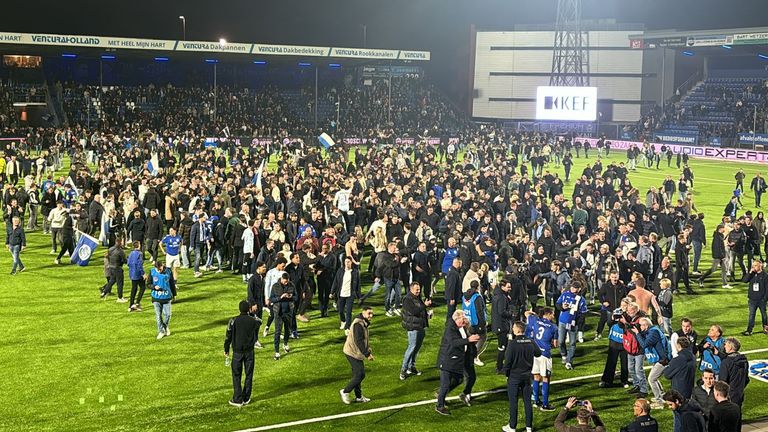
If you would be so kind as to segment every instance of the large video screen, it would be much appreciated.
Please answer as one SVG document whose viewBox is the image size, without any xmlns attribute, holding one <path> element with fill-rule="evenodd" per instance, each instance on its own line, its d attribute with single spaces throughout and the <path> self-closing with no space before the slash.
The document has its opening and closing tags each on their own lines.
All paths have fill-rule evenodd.
<svg viewBox="0 0 768 432">
<path fill-rule="evenodd" d="M 536 120 L 595 121 L 597 116 L 597 87 L 563 87 L 537 86 L 536 113 Z"/>
</svg>

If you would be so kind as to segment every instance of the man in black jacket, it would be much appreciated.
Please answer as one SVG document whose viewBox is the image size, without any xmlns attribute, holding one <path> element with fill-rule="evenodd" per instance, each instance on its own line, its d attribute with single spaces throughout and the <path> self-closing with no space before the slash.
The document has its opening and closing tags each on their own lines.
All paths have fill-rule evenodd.
<svg viewBox="0 0 768 432">
<path fill-rule="evenodd" d="M 627 288 L 619 278 L 618 272 L 611 270 L 608 281 L 601 286 L 598 292 L 598 297 L 601 302 L 600 318 L 596 332 L 595 340 L 599 340 L 602 336 L 603 330 L 606 324 L 610 321 L 611 315 L 615 309 L 620 307 L 621 301 L 627 293 Z"/>
<path fill-rule="evenodd" d="M 462 260 L 458 257 L 454 259 L 446 277 L 445 284 L 445 296 L 447 308 L 447 320 L 451 319 L 455 310 L 456 312 L 457 305 L 461 302 L 462 290 L 462 276 L 461 274 Z"/>
<path fill-rule="evenodd" d="M 253 346 L 260 349 L 264 346 L 258 340 L 260 328 L 263 316 L 263 309 L 265 304 L 264 291 L 264 276 L 267 270 L 265 263 L 261 262 L 256 262 L 256 270 L 254 274 L 248 281 L 247 296 L 247 300 L 250 306 L 250 311 L 251 315 L 257 318 L 257 322 L 256 339 Z"/>
<path fill-rule="evenodd" d="M 724 241 L 724 237 L 725 225 L 719 224 L 713 236 L 712 246 L 711 244 L 713 262 L 712 267 L 699 277 L 698 282 L 699 286 L 703 288 L 703 281 L 716 270 L 720 267 L 722 286 L 724 288 L 731 288 L 726 279 L 728 266 L 726 260 L 726 253 Z"/>
<path fill-rule="evenodd" d="M 696 402 L 701 407 L 704 418 L 708 420 L 712 408 L 716 403 L 714 396 L 714 391 L 713 387 L 715 382 L 715 375 L 713 370 L 709 368 L 705 368 L 702 372 L 701 379 L 702 384 L 695 387 L 692 393 L 692 400 Z"/>
<path fill-rule="evenodd" d="M 678 355 L 672 359 L 664 370 L 663 373 L 666 378 L 671 380 L 671 387 L 679 392 L 686 398 L 691 398 L 692 396 L 696 372 L 696 359 L 693 353 L 690 349 L 690 341 L 686 338 L 678 338 L 676 342 Z"/>
<path fill-rule="evenodd" d="M 742 334 L 746 336 L 751 336 L 754 327 L 756 314 L 757 310 L 760 310 L 762 321 L 762 328 L 764 333 L 768 334 L 768 318 L 766 314 L 766 302 L 768 299 L 768 275 L 763 270 L 763 265 L 761 261 L 753 260 L 751 271 L 748 276 L 746 281 L 747 283 L 749 315 L 747 329 Z"/>
<path fill-rule="evenodd" d="M 521 322 L 515 322 L 512 327 L 513 335 L 510 335 L 505 352 L 505 362 L 502 370 L 507 377 L 507 390 L 509 402 L 509 423 L 502 427 L 502 431 L 514 431 L 517 425 L 518 397 L 522 395 L 524 405 L 526 429 L 532 428 L 533 418 L 531 375 L 534 359 L 541 356 L 541 351 L 536 343 L 525 335 L 525 325 Z"/>
<path fill-rule="evenodd" d="M 511 324 L 514 316 L 514 312 L 511 294 L 512 287 L 509 281 L 503 280 L 500 285 L 495 288 L 492 299 L 492 318 L 491 323 L 493 332 L 497 335 L 498 349 L 496 365 L 496 373 L 501 374 L 502 370 L 508 338 L 511 328 Z"/>
<path fill-rule="evenodd" d="M 635 420 L 626 426 L 621 428 L 621 432 L 658 432 L 658 425 L 656 420 L 650 416 L 651 407 L 648 401 L 644 399 L 636 399 L 633 405 L 633 413 L 635 416 Z"/>
<path fill-rule="evenodd" d="M 407 333 L 408 341 L 408 346 L 405 352 L 399 376 L 400 380 L 404 380 L 411 375 L 421 375 L 421 373 L 415 366 L 415 362 L 423 342 L 425 335 L 425 330 L 429 325 L 429 321 L 433 312 L 426 309 L 432 304 L 430 299 L 423 301 L 421 297 L 421 285 L 417 282 L 412 282 L 406 295 L 403 301 L 402 318 L 402 324 Z"/>
<path fill-rule="evenodd" d="M 738 352 L 741 347 L 740 342 L 734 337 L 727 337 L 724 343 L 724 349 L 718 355 L 723 359 L 720 366 L 719 380 L 725 382 L 730 386 L 730 390 L 728 394 L 730 401 L 740 406 L 744 403 L 744 391 L 749 382 L 749 367 L 747 359 L 744 355 Z"/>
<path fill-rule="evenodd" d="M 479 335 L 469 335 L 469 321 L 462 310 L 455 310 L 446 325 L 439 353 L 437 366 L 440 371 L 440 388 L 438 392 L 437 403 L 435 409 L 440 415 L 451 415 L 445 406 L 445 399 L 447 394 L 461 383 L 463 379 L 465 365 L 468 355 L 471 360 L 474 356 L 470 346 L 480 339 Z"/>
<path fill-rule="evenodd" d="M 701 213 L 697 215 L 692 213 L 691 220 L 692 229 L 690 237 L 694 253 L 693 262 L 693 274 L 698 275 L 700 274 L 698 266 L 700 261 L 703 246 L 706 246 L 706 229 L 703 220 L 705 215 Z"/>
<path fill-rule="evenodd" d="M 224 343 L 224 355 L 228 360 L 231 347 L 233 352 L 231 368 L 234 392 L 229 404 L 236 407 L 241 407 L 250 403 L 251 399 L 252 382 L 254 366 L 254 345 L 257 339 L 258 329 L 258 322 L 249 315 L 250 306 L 248 301 L 241 301 L 239 305 L 240 315 L 229 320 Z M 243 368 L 245 371 L 245 384 L 241 387 Z"/>
<path fill-rule="evenodd" d="M 667 405 L 674 413 L 674 432 L 706 432 L 706 423 L 702 414 L 701 408 L 694 400 L 686 400 L 677 390 L 669 390 L 664 394 L 663 399 Z"/>
<path fill-rule="evenodd" d="M 11 218 L 11 226 L 7 226 L 6 246 L 12 255 L 13 261 L 13 265 L 11 275 L 15 275 L 17 271 L 22 272 L 26 269 L 21 260 L 20 255 L 27 245 L 24 229 L 21 225 L 21 219 L 18 215 Z"/>
<path fill-rule="evenodd" d="M 142 243 L 143 251 L 149 251 L 153 266 L 157 260 L 159 241 L 162 235 L 163 231 L 162 221 L 159 216 L 156 209 L 151 209 L 148 217 L 145 222 L 145 241 Z"/>
<path fill-rule="evenodd" d="M 281 357 L 279 351 L 280 338 L 282 329 L 284 334 L 283 343 L 283 348 L 286 354 L 290 349 L 288 343 L 291 331 L 291 318 L 293 314 L 293 299 L 295 291 L 287 273 L 283 273 L 278 281 L 272 287 L 269 299 L 275 324 L 274 343 L 274 359 L 278 361 Z"/>
<path fill-rule="evenodd" d="M 714 383 L 714 397 L 717 403 L 712 407 L 710 415 L 708 419 L 708 432 L 741 432 L 741 410 L 740 406 L 733 402 L 728 400 L 728 395 L 730 391 L 729 385 L 721 380 Z"/>
<path fill-rule="evenodd" d="M 123 266 L 127 261 L 122 246 L 123 242 L 121 238 L 117 238 L 114 246 L 108 249 L 107 254 L 109 277 L 107 284 L 101 289 L 101 299 L 105 299 L 111 292 L 112 286 L 116 284 L 118 292 L 118 302 L 122 303 L 127 301 L 123 296 L 124 277 Z"/>
</svg>

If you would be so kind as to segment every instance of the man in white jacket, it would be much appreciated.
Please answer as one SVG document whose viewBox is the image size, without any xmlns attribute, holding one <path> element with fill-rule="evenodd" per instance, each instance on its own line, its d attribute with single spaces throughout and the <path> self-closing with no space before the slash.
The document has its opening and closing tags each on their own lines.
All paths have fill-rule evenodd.
<svg viewBox="0 0 768 432">
<path fill-rule="evenodd" d="M 57 253 L 57 242 L 62 228 L 68 215 L 67 209 L 64 207 L 64 203 L 61 201 L 57 201 L 55 208 L 51 210 L 48 216 L 48 220 L 51 228 L 52 248 L 49 254 L 53 254 Z"/>
</svg>

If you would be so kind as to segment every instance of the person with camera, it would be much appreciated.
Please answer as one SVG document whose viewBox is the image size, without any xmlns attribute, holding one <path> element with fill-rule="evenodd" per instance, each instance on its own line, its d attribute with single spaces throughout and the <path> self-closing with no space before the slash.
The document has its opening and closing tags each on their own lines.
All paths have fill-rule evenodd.
<svg viewBox="0 0 768 432">
<path fill-rule="evenodd" d="M 401 381 L 412 375 L 421 375 L 421 373 L 415 366 L 416 359 L 421 348 L 425 335 L 426 328 L 429 327 L 429 321 L 432 317 L 432 311 L 426 308 L 432 304 L 431 299 L 422 300 L 421 293 L 421 285 L 417 282 L 412 282 L 406 295 L 403 301 L 402 318 L 402 324 L 407 333 L 408 345 L 404 355 L 399 377 Z"/>
<path fill-rule="evenodd" d="M 522 396 L 525 414 L 526 432 L 532 432 L 533 416 L 533 410 L 531 398 L 531 374 L 535 359 L 540 357 L 542 353 L 537 344 L 525 334 L 526 327 L 524 323 L 517 321 L 512 326 L 513 335 L 510 335 L 505 354 L 505 363 L 502 370 L 507 377 L 507 391 L 509 402 L 509 423 L 502 427 L 503 432 L 515 432 L 517 424 L 518 397 Z"/>
<path fill-rule="evenodd" d="M 602 377 L 599 383 L 599 388 L 605 388 L 613 386 L 613 382 L 615 378 L 617 362 L 620 362 L 620 377 L 621 383 L 625 388 L 629 388 L 629 374 L 627 353 L 623 346 L 624 336 L 624 331 L 620 322 L 623 314 L 631 302 L 630 298 L 623 298 L 620 303 L 620 307 L 614 310 L 611 315 L 612 324 L 609 330 L 608 341 L 609 339 L 608 354 Z"/>
<path fill-rule="evenodd" d="M 594 410 L 590 401 L 586 400 L 580 401 L 575 397 L 570 397 L 564 407 L 555 419 L 554 425 L 557 432 L 605 432 L 606 430 L 602 421 Z M 575 406 L 579 406 L 576 414 L 577 426 L 566 425 L 565 422 L 570 411 Z M 594 426 L 589 425 L 591 420 L 594 424 Z"/>
<path fill-rule="evenodd" d="M 643 350 L 648 363 L 653 366 L 649 374 L 648 380 L 654 395 L 654 400 L 650 407 L 657 409 L 663 409 L 664 405 L 662 399 L 663 393 L 663 389 L 659 380 L 669 362 L 669 351 L 668 342 L 662 330 L 658 327 L 654 326 L 650 318 L 644 317 L 639 320 L 639 329 L 636 327 L 632 327 L 631 331 L 634 332 L 639 345 Z"/>
<path fill-rule="evenodd" d="M 254 366 L 254 348 L 258 332 L 258 321 L 249 315 L 251 307 L 248 301 L 240 301 L 239 306 L 240 315 L 229 320 L 224 345 L 224 351 L 225 357 L 230 358 L 230 347 L 233 352 L 231 364 L 231 369 L 233 384 L 233 397 L 228 403 L 233 406 L 238 407 L 249 404 L 251 400 L 252 381 Z M 242 386 L 242 375 L 245 369 L 245 382 Z"/>
<path fill-rule="evenodd" d="M 627 354 L 629 372 L 630 372 L 634 386 L 628 390 L 628 393 L 637 395 L 637 398 L 645 398 L 648 393 L 648 383 L 645 377 L 643 369 L 643 363 L 645 359 L 643 351 L 636 338 L 634 330 L 639 328 L 639 320 L 647 316 L 636 303 L 632 302 L 627 307 L 626 311 L 621 317 L 620 322 L 624 332 L 622 344 Z"/>
<path fill-rule="evenodd" d="M 469 321 L 463 310 L 455 310 L 446 325 L 439 352 L 437 366 L 440 371 L 440 383 L 435 410 L 442 415 L 450 415 L 450 411 L 446 409 L 445 404 L 446 395 L 463 381 L 467 364 L 471 365 L 474 358 L 474 343 L 480 340 L 480 336 L 476 334 L 469 334 Z M 469 398 L 461 400 L 468 404 Z"/>
<path fill-rule="evenodd" d="M 650 416 L 651 407 L 649 403 L 646 399 L 636 399 L 633 405 L 633 413 L 636 419 L 626 426 L 621 428 L 621 432 L 658 432 L 658 425 L 656 420 Z"/>
</svg>

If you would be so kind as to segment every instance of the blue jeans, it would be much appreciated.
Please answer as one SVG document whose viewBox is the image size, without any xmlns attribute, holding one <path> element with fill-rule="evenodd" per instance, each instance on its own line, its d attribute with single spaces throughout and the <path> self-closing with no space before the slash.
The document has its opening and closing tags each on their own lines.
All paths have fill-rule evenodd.
<svg viewBox="0 0 768 432">
<path fill-rule="evenodd" d="M 171 303 L 170 301 L 166 303 L 153 302 L 158 333 L 164 333 L 168 328 L 171 317 Z"/>
<path fill-rule="evenodd" d="M 10 246 L 10 251 L 12 255 L 13 263 L 12 272 L 17 272 L 17 266 L 19 270 L 25 269 L 25 267 L 21 260 L 20 256 L 21 250 L 21 245 Z"/>
<path fill-rule="evenodd" d="M 577 326 L 575 325 L 570 326 L 568 330 L 565 323 L 558 323 L 558 343 L 561 356 L 566 356 L 566 363 L 572 363 L 575 352 L 576 341 L 577 337 Z M 567 333 L 569 339 L 567 353 L 565 343 L 566 335 Z"/>
<path fill-rule="evenodd" d="M 386 289 L 385 294 L 385 302 L 384 306 L 386 310 L 394 309 L 399 308 L 401 303 L 400 282 L 398 279 L 386 279 L 386 277 L 383 281 Z"/>
<path fill-rule="evenodd" d="M 352 321 L 352 309 L 354 301 L 354 297 L 338 297 L 338 310 L 341 321 L 345 323 L 344 329 L 349 329 L 351 325 Z"/>
<path fill-rule="evenodd" d="M 643 363 L 645 356 L 642 354 L 634 356 L 630 355 L 627 356 L 628 360 L 628 366 L 631 377 L 632 376 L 634 385 L 639 387 L 641 393 L 648 394 L 648 384 L 644 372 L 643 367 Z"/>
<path fill-rule="evenodd" d="M 702 249 L 702 242 L 693 239 L 692 244 L 694 254 L 693 261 L 693 270 L 694 272 L 698 272 L 698 266 L 700 261 Z"/>
<path fill-rule="evenodd" d="M 407 331 L 408 342 L 408 346 L 405 352 L 402 364 L 401 370 L 404 371 L 415 367 L 416 359 L 425 337 L 425 332 L 424 328 L 419 330 L 415 330 Z"/>
</svg>

